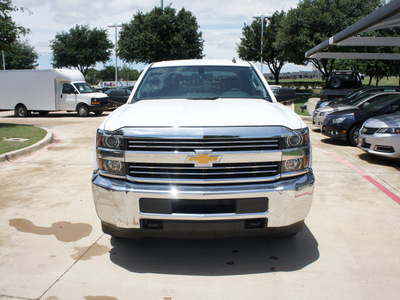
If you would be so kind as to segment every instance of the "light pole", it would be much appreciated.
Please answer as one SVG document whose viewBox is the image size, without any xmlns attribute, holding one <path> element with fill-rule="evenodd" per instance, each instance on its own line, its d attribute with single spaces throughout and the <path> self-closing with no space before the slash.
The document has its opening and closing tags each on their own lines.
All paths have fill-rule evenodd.
<svg viewBox="0 0 400 300">
<path fill-rule="evenodd" d="M 117 65 L 118 67 L 117 60 L 117 44 L 118 40 L 117 29 L 118 27 L 122 27 L 122 24 L 120 23 L 116 23 L 114 24 L 109 24 L 108 27 L 110 28 L 115 27 L 115 87 L 117 87 L 118 81 L 118 74 Z"/>
<path fill-rule="evenodd" d="M 6 70 L 5 61 L 4 49 L 3 51 L 2 49 L 2 56 L 3 66 L 3 70 Z"/>
<path fill-rule="evenodd" d="M 260 58 L 261 70 L 261 74 L 263 71 L 263 37 L 264 23 L 264 19 L 270 17 L 272 17 L 272 14 L 268 13 L 269 14 L 265 14 L 257 15 L 253 16 L 254 19 L 261 19 L 261 43 Z"/>
</svg>

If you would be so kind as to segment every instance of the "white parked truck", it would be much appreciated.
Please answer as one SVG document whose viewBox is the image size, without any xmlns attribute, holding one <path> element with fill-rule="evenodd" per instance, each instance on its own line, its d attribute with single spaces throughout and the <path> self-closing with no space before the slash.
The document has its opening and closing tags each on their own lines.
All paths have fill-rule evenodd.
<svg viewBox="0 0 400 300">
<path fill-rule="evenodd" d="M 311 206 L 315 181 L 311 165 L 311 147 L 308 129 L 300 117 L 277 101 L 262 74 L 252 63 L 205 60 L 183 60 L 155 63 L 151 64 L 141 75 L 127 102 L 108 116 L 98 129 L 95 150 L 96 159 L 92 182 L 94 203 L 104 232 L 116 237 L 206 237 L 268 235 L 291 235 L 300 231 Z"/>
<path fill-rule="evenodd" d="M 16 116 L 21 117 L 25 117 L 29 116 L 31 112 L 38 112 L 41 114 L 46 114 L 52 111 L 76 111 L 79 116 L 88 116 L 90 112 L 101 114 L 109 105 L 108 96 L 102 93 L 96 93 L 85 81 L 84 77 L 81 72 L 77 70 L 61 69 L 51 69 L 47 70 L 0 70 L 0 110 L 14 110 Z"/>
</svg>

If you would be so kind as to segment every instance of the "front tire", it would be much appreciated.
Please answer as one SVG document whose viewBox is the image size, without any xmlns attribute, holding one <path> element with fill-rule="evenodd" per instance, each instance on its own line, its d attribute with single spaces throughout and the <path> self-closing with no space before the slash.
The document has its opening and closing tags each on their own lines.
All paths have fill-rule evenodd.
<svg viewBox="0 0 400 300">
<path fill-rule="evenodd" d="M 90 112 L 90 111 L 87 105 L 83 104 L 82 104 L 77 107 L 77 112 L 79 117 L 88 117 Z"/>
<path fill-rule="evenodd" d="M 14 115 L 18 117 L 28 117 L 30 115 L 30 111 L 28 111 L 25 105 L 21 104 L 20 104 L 18 105 L 17 105 L 14 111 Z"/>
<path fill-rule="evenodd" d="M 349 143 L 353 146 L 357 146 L 358 142 L 359 134 L 359 132 L 361 128 L 359 125 L 356 125 L 356 126 L 352 128 L 350 132 L 348 137 Z"/>
</svg>

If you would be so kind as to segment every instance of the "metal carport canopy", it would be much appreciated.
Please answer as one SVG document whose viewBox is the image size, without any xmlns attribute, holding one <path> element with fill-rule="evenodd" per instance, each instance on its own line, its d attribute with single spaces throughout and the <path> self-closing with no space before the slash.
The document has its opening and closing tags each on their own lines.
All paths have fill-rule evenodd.
<svg viewBox="0 0 400 300">
<path fill-rule="evenodd" d="M 333 36 L 306 52 L 304 57 L 311 58 L 326 58 L 349 59 L 370 59 L 393 60 L 400 60 L 400 54 L 394 53 L 367 53 L 345 52 L 321 52 L 324 50 L 328 49 L 330 45 L 341 46 L 396 46 L 400 47 L 400 37 L 353 37 L 362 32 L 394 27 L 400 26 L 400 0 L 395 0 L 378 9 L 374 12 L 357 22 Z"/>
</svg>

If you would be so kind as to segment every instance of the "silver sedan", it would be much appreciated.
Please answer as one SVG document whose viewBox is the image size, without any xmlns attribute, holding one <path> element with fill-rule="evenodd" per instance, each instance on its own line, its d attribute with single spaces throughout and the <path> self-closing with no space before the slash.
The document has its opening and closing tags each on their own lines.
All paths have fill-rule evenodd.
<svg viewBox="0 0 400 300">
<path fill-rule="evenodd" d="M 360 131 L 358 143 L 358 147 L 369 153 L 383 157 L 388 158 L 396 159 L 400 160 L 400 112 L 397 113 L 370 118 L 364 123 Z"/>
</svg>

